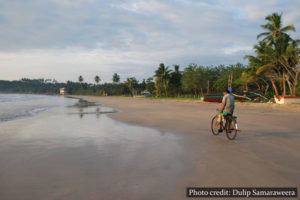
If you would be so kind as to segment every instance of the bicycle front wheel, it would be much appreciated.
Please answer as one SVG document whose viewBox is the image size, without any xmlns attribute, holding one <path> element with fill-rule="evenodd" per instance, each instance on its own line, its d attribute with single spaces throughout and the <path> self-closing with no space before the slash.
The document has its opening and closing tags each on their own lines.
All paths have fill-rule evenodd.
<svg viewBox="0 0 300 200">
<path fill-rule="evenodd" d="M 218 123 L 217 118 L 218 117 L 214 116 L 211 122 L 211 128 L 213 135 L 219 135 Z"/>
<path fill-rule="evenodd" d="M 226 135 L 229 140 L 234 140 L 236 138 L 237 134 L 237 123 L 235 119 L 231 118 L 227 120 L 231 120 L 227 122 L 228 123 L 229 123 L 227 128 L 226 126 Z M 230 122 L 231 121 L 231 124 Z"/>
</svg>

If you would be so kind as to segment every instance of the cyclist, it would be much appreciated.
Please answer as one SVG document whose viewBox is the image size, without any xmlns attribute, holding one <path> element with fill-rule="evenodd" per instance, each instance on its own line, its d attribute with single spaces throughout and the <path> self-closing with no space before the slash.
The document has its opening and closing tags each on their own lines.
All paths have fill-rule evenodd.
<svg viewBox="0 0 300 200">
<path fill-rule="evenodd" d="M 228 115 L 232 115 L 234 111 L 235 106 L 234 101 L 235 98 L 234 97 L 231 93 L 234 91 L 232 88 L 227 89 L 229 90 L 224 91 L 224 95 L 222 101 L 222 106 L 219 112 L 218 113 L 218 126 L 219 132 L 221 132 L 223 131 L 222 128 L 223 117 Z"/>
</svg>

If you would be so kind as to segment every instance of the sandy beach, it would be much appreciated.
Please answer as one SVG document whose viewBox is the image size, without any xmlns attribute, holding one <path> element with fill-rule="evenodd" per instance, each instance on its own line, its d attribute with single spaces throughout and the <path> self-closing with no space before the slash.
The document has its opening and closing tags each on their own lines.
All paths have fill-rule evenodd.
<svg viewBox="0 0 300 200">
<path fill-rule="evenodd" d="M 299 172 L 300 166 L 300 143 L 299 120 L 300 118 L 299 105 L 290 105 L 286 106 L 255 104 L 237 104 L 235 113 L 238 117 L 238 123 L 241 130 L 238 134 L 236 141 L 228 141 L 224 134 L 217 136 L 212 135 L 210 129 L 210 121 L 216 112 L 216 108 L 220 107 L 219 104 L 183 101 L 155 100 L 133 98 L 107 97 L 79 97 L 92 102 L 98 102 L 121 110 L 121 112 L 111 114 L 110 117 L 124 122 L 152 127 L 162 130 L 175 132 L 184 137 L 184 149 L 188 152 L 188 162 L 184 163 L 188 171 L 188 175 L 180 178 L 179 183 L 180 187 L 195 186 L 288 186 L 300 187 L 300 176 Z M 177 163 L 183 163 L 179 159 Z"/>
<path fill-rule="evenodd" d="M 198 133 L 202 129 L 207 131 L 210 126 L 210 121 L 216 112 L 216 109 L 221 106 L 216 103 L 212 103 L 196 101 L 172 100 L 161 100 L 125 97 L 104 97 L 82 96 L 73 96 L 75 97 L 84 99 L 88 101 L 102 103 L 105 105 L 119 109 L 124 112 L 122 112 L 111 115 L 114 119 L 121 120 L 128 123 L 133 123 L 163 129 L 186 133 Z M 272 132 L 278 132 L 277 126 L 282 127 L 282 124 L 286 124 L 288 129 L 299 127 L 295 122 L 299 120 L 300 114 L 300 105 L 296 104 L 285 105 L 271 104 L 236 103 L 236 109 L 235 113 L 239 119 L 239 124 L 243 124 L 257 126 L 257 129 L 251 128 L 252 130 L 259 131 L 258 126 L 266 126 Z M 262 123 L 264 119 L 269 120 L 264 123 Z M 243 130 L 250 128 L 243 126 Z M 288 118 L 284 117 L 285 115 L 289 116 Z"/>
<path fill-rule="evenodd" d="M 238 104 L 236 113 L 241 131 L 238 135 L 236 141 L 230 141 L 222 134 L 218 136 L 212 136 L 210 129 L 210 121 L 219 104 L 210 104 L 206 103 L 112 97 L 92 97 L 82 96 L 79 98 L 98 103 L 87 106 L 71 106 L 54 108 L 31 117 L 0 123 L 0 174 L 1 178 L 0 187 L 0 199 L 20 200 L 47 199 L 84 199 L 89 200 L 108 199 L 186 199 L 186 187 L 259 187 L 263 186 L 272 187 L 299 187 L 300 149 L 299 119 L 300 113 L 293 111 L 286 111 L 269 107 L 242 105 Z"/>
</svg>

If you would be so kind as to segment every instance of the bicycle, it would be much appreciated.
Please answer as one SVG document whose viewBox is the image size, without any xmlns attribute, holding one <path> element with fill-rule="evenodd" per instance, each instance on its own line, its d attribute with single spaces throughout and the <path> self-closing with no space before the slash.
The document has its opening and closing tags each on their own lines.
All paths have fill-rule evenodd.
<svg viewBox="0 0 300 200">
<path fill-rule="evenodd" d="M 238 127 L 236 118 L 238 117 L 230 115 L 229 115 L 225 115 L 227 116 L 224 116 L 225 126 L 224 123 L 221 123 L 222 128 L 226 133 L 226 135 L 229 140 L 233 140 L 235 139 L 237 135 Z M 214 116 L 211 122 L 211 128 L 213 135 L 218 135 L 220 134 L 218 126 L 218 114 L 215 116 Z M 216 110 L 219 111 L 219 109 Z"/>
</svg>

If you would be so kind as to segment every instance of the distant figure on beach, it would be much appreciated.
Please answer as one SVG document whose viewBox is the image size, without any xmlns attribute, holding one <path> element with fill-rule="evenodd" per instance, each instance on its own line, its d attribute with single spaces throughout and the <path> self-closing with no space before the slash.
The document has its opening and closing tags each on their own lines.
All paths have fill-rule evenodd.
<svg viewBox="0 0 300 200">
<path fill-rule="evenodd" d="M 224 91 L 224 95 L 222 101 L 222 106 L 218 114 L 218 124 L 219 132 L 222 132 L 222 124 L 224 116 L 231 115 L 233 115 L 234 110 L 235 106 L 234 101 L 235 97 L 231 94 L 234 90 L 231 88 L 227 89 L 229 90 Z"/>
</svg>

